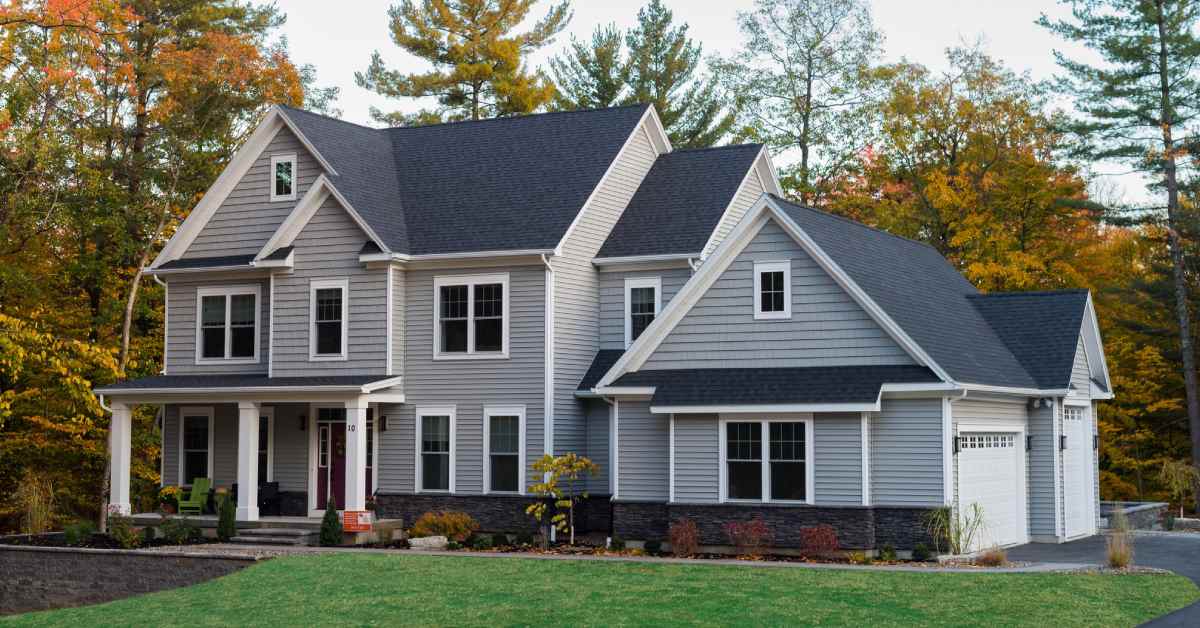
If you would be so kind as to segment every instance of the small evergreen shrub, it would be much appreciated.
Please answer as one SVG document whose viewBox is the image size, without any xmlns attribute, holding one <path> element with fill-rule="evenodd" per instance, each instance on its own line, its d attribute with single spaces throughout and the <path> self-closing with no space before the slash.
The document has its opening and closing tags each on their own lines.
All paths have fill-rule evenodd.
<svg viewBox="0 0 1200 628">
<path fill-rule="evenodd" d="M 739 555 L 757 558 L 764 554 L 764 550 L 773 543 L 773 535 L 768 525 L 760 518 L 756 518 L 749 521 L 735 522 L 730 522 L 725 525 L 725 532 L 730 544 L 737 548 Z"/>
<path fill-rule="evenodd" d="M 647 554 L 657 554 L 661 552 L 662 546 L 661 541 L 655 540 L 644 541 L 644 549 Z"/>
<path fill-rule="evenodd" d="M 113 513 L 108 516 L 108 534 L 122 549 L 131 549 L 135 548 L 140 544 L 141 538 L 138 532 L 134 529 L 132 518 L 122 515 Z"/>
<path fill-rule="evenodd" d="M 68 525 L 64 529 L 64 540 L 68 545 L 75 546 L 81 546 L 89 542 L 92 536 L 96 531 L 95 524 L 87 520 L 82 520 L 75 523 Z"/>
<path fill-rule="evenodd" d="M 626 544 L 623 538 L 617 537 L 612 537 L 610 544 L 610 549 L 614 551 L 622 551 L 626 549 Z"/>
<path fill-rule="evenodd" d="M 697 524 L 692 520 L 685 518 L 681 518 L 671 525 L 668 531 L 668 536 L 673 554 L 678 557 L 688 557 L 696 554 L 699 546 L 700 534 Z"/>
<path fill-rule="evenodd" d="M 930 560 L 932 557 L 929 547 L 923 543 L 919 543 L 912 549 L 912 559 L 915 561 L 924 562 Z"/>
<path fill-rule="evenodd" d="M 483 535 L 477 535 L 472 537 L 470 545 L 472 549 L 483 551 L 491 549 L 493 546 L 492 540 L 488 537 Z"/>
<path fill-rule="evenodd" d="M 165 520 L 161 526 L 162 535 L 165 542 L 174 545 L 182 545 L 191 542 L 199 541 L 202 536 L 200 528 L 195 525 L 186 517 L 178 517 Z"/>
<path fill-rule="evenodd" d="M 883 545 L 880 551 L 880 559 L 884 561 L 897 561 L 897 553 L 895 548 L 892 544 L 888 543 Z"/>
<path fill-rule="evenodd" d="M 426 512 L 418 518 L 410 531 L 410 535 L 415 538 L 435 536 L 444 536 L 449 540 L 461 544 L 467 541 L 480 527 L 477 521 L 466 513 L 454 511 L 438 511 L 436 512 Z"/>
<path fill-rule="evenodd" d="M 322 520 L 319 537 L 319 544 L 322 546 L 338 546 L 342 544 L 343 529 L 341 521 L 338 515 L 336 501 L 332 497 L 327 500 L 327 507 Z"/>
<path fill-rule="evenodd" d="M 520 532 L 515 539 L 516 545 L 524 547 L 532 546 L 535 542 L 534 538 L 532 534 L 528 532 Z"/>
<path fill-rule="evenodd" d="M 219 540 L 223 542 L 227 542 L 237 534 L 236 527 L 236 507 L 232 498 L 226 494 L 220 500 L 218 511 L 219 518 L 218 520 L 217 535 Z"/>
<path fill-rule="evenodd" d="M 825 557 L 837 552 L 840 546 L 836 530 L 833 526 L 826 524 L 800 528 L 800 542 L 802 551 L 807 555 Z"/>
<path fill-rule="evenodd" d="M 491 542 L 493 547 L 506 547 L 509 545 L 509 541 L 507 535 L 501 533 L 497 533 L 492 536 Z"/>
<path fill-rule="evenodd" d="M 147 547 L 153 544 L 157 537 L 157 531 L 155 527 L 151 526 L 147 526 L 142 529 L 142 546 Z"/>
</svg>

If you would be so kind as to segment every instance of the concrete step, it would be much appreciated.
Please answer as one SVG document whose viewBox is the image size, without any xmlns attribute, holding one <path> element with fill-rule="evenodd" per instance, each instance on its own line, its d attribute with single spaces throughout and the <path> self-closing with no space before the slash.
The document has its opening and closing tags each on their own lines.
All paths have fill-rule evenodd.
<svg viewBox="0 0 1200 628">
<path fill-rule="evenodd" d="M 310 546 L 316 535 L 293 536 L 243 535 L 238 535 L 230 539 L 231 543 L 240 544 L 267 545 L 300 546 Z"/>
<path fill-rule="evenodd" d="M 313 535 L 318 532 L 310 529 L 292 528 L 249 528 L 247 529 L 239 530 L 238 534 L 244 536 L 260 536 L 283 537 L 305 537 Z"/>
</svg>

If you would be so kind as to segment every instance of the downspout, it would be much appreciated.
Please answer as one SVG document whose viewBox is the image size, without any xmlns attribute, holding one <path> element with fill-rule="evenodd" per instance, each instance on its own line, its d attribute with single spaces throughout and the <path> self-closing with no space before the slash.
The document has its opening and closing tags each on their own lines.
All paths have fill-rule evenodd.
<svg viewBox="0 0 1200 628">
<path fill-rule="evenodd" d="M 697 272 L 702 262 L 699 258 L 687 257 L 687 263 L 693 275 Z"/>
<path fill-rule="evenodd" d="M 555 287 L 554 282 L 554 270 L 550 262 L 550 254 L 542 253 L 540 257 L 545 267 L 545 284 L 544 325 L 545 329 L 544 348 L 544 384 L 543 431 L 543 453 L 547 455 L 553 455 L 554 391 L 554 355 L 555 351 L 554 334 L 555 321 L 554 316 Z M 548 480 L 550 474 L 546 473 L 543 481 Z"/>
</svg>

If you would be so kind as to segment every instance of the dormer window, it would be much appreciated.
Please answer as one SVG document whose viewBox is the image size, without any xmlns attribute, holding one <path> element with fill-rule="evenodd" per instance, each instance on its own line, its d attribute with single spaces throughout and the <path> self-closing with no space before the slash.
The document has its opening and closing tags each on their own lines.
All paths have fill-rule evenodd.
<svg viewBox="0 0 1200 628">
<path fill-rule="evenodd" d="M 754 319 L 789 319 L 791 315 L 791 300 L 790 261 L 780 261 L 778 262 L 758 262 L 754 264 Z"/>
<path fill-rule="evenodd" d="M 296 178 L 297 159 L 295 154 L 288 155 L 274 155 L 271 159 L 271 191 L 270 198 L 272 202 L 296 200 Z"/>
</svg>

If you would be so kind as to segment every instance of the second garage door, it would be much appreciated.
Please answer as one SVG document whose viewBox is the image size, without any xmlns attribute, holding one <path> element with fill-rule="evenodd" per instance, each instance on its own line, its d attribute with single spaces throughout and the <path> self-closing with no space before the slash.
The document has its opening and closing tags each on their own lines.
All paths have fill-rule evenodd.
<svg viewBox="0 0 1200 628">
<path fill-rule="evenodd" d="M 983 522 L 968 552 L 996 545 L 1003 546 L 1027 542 L 1027 528 L 1024 515 L 1025 491 L 1021 462 L 1023 458 L 1020 452 L 1023 444 L 1018 433 L 1000 432 L 960 433 L 958 462 L 959 480 L 959 514 L 971 513 L 971 504 L 978 504 L 982 510 Z"/>
</svg>

